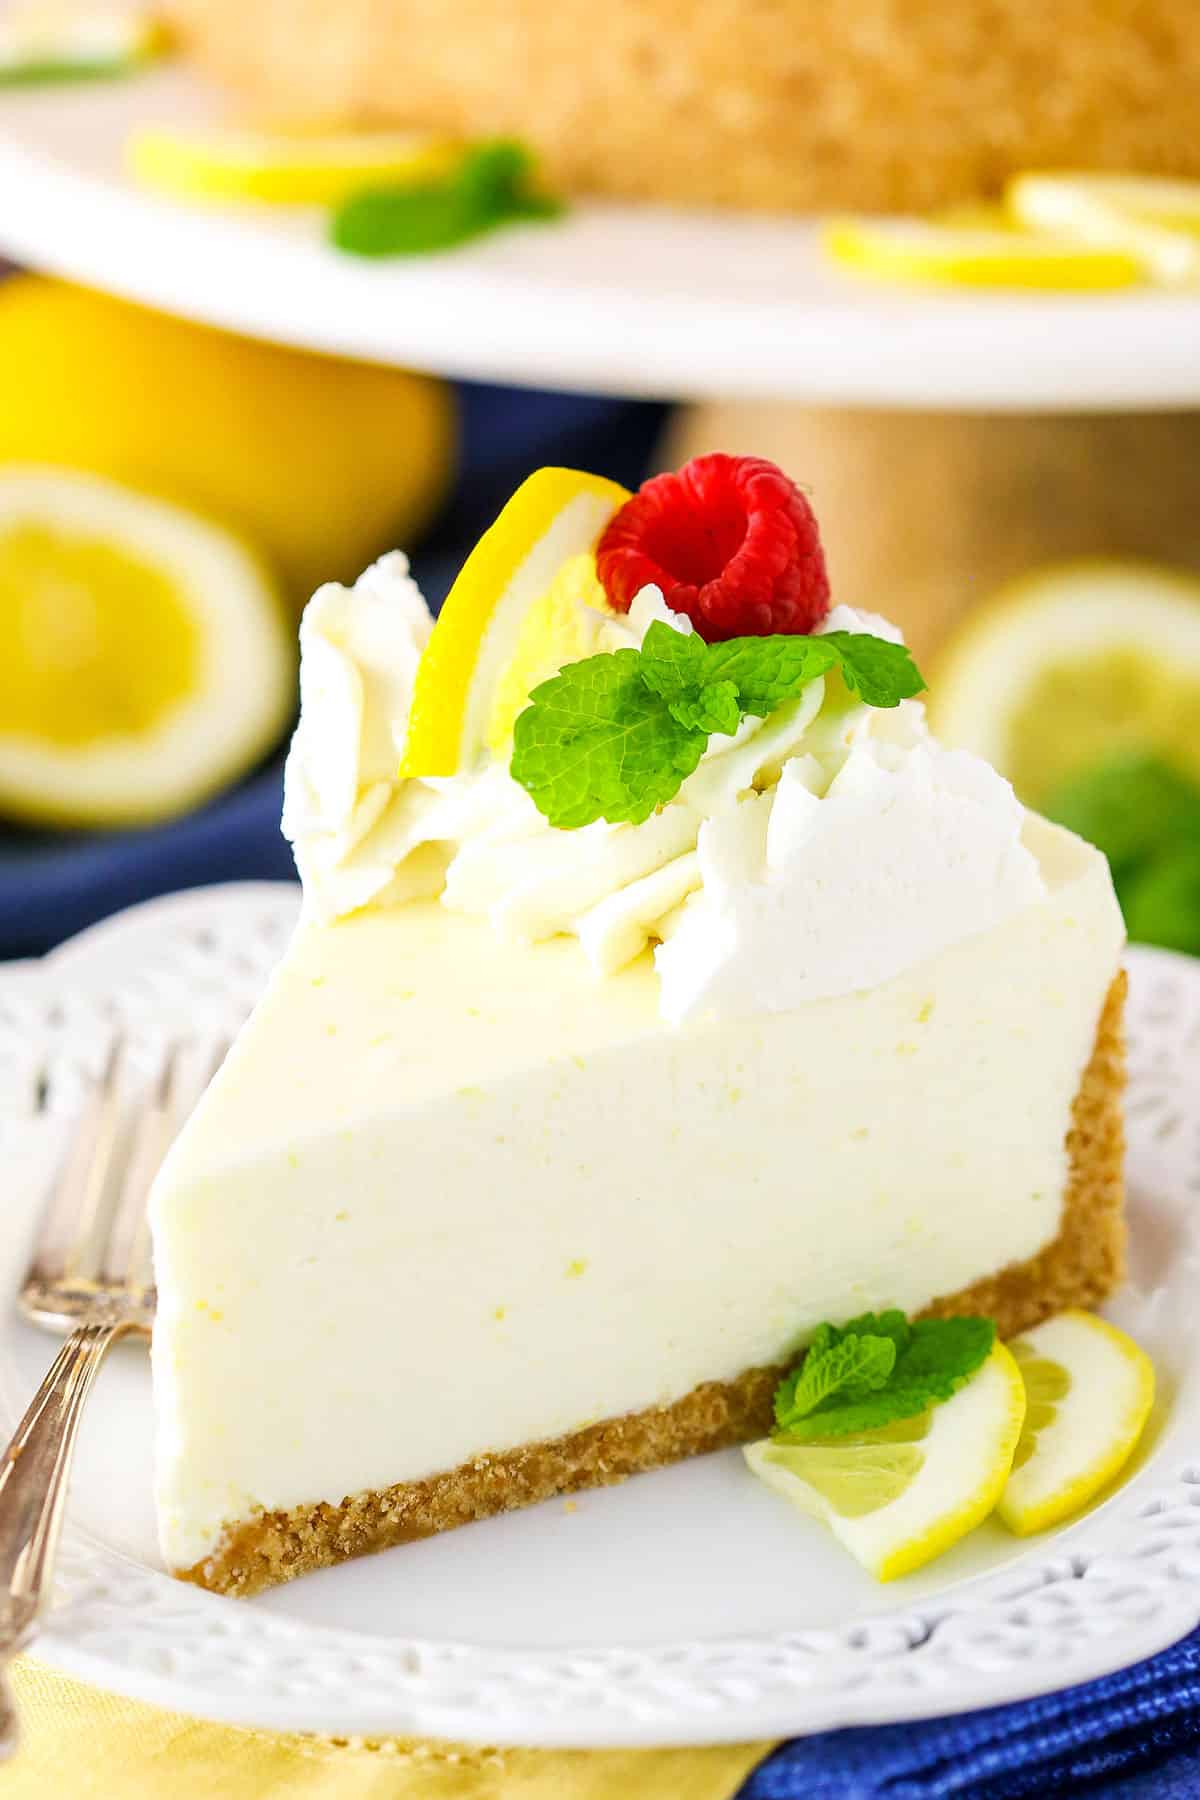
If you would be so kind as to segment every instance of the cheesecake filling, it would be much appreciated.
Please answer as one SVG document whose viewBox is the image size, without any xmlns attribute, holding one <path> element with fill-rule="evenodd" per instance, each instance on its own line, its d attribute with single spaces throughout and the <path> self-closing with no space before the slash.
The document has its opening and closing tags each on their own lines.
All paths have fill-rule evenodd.
<svg viewBox="0 0 1200 1800">
<path fill-rule="evenodd" d="M 955 942 L 980 933 L 1046 892 L 1036 860 L 1022 842 L 1023 812 L 1008 783 L 979 758 L 936 743 L 915 700 L 886 712 L 855 701 L 835 675 L 818 680 L 768 719 L 746 718 L 733 736 L 717 736 L 676 797 L 640 825 L 595 823 L 570 832 L 551 828 L 499 755 L 464 775 L 419 781 L 399 777 L 413 679 L 431 620 L 402 556 L 393 552 L 348 589 L 331 583 L 313 598 L 302 625 L 302 715 L 286 774 L 284 828 L 293 843 L 311 917 L 327 922 L 368 905 L 385 908 L 433 897 L 449 910 L 485 918 L 502 941 L 528 944 L 573 934 L 598 974 L 610 976 L 656 945 L 662 1015 L 676 1024 L 694 1012 L 787 1011 L 811 999 L 865 989 Z M 690 635 L 691 621 L 667 608 L 657 587 L 646 587 L 623 618 L 580 607 L 583 637 L 597 650 L 638 647 L 656 619 Z M 839 605 L 817 628 L 900 638 L 888 621 Z"/>
<path fill-rule="evenodd" d="M 1046 883 L 1045 897 L 867 991 L 818 999 L 793 1012 L 664 1022 L 650 956 L 598 983 L 577 941 L 562 936 L 530 948 L 498 943 L 490 924 L 428 901 L 301 928 L 264 999 L 164 1170 L 154 1201 L 161 1307 L 154 1353 L 160 1424 L 158 1479 L 164 1551 L 171 1567 L 189 1568 L 216 1549 L 228 1527 L 255 1514 L 380 1489 L 683 1396 L 697 1384 L 788 1360 L 819 1322 L 894 1304 L 909 1313 L 1034 1254 L 1057 1235 L 1067 1174 L 1066 1126 L 1120 949 L 1121 925 L 1104 859 L 1065 833 L 1031 821 L 1025 838 Z"/>
</svg>

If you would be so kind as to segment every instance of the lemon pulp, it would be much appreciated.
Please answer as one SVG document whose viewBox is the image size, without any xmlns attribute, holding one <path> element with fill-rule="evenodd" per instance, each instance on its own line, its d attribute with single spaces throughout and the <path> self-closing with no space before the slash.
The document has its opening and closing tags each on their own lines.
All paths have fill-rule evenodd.
<svg viewBox="0 0 1200 1800">
<path fill-rule="evenodd" d="M 1058 1416 L 1059 1405 L 1071 1391 L 1071 1375 L 1061 1364 L 1038 1354 L 1034 1347 L 1018 1339 L 1008 1346 L 1019 1368 L 1025 1387 L 1027 1404 L 1024 1422 L 1013 1460 L 1013 1471 L 1023 1466 L 1034 1453 L 1039 1434 L 1054 1424 Z"/>
<path fill-rule="evenodd" d="M 803 1445 L 773 1444 L 765 1453 L 766 1459 L 798 1476 L 822 1497 L 838 1518 L 863 1518 L 893 1502 L 906 1490 L 925 1464 L 925 1453 L 916 1445 L 929 1434 L 930 1417 L 928 1413 L 854 1436 L 853 1440 L 808 1440 Z"/>
<path fill-rule="evenodd" d="M 1020 796 L 1032 805 L 1040 804 L 1066 779 L 1122 750 L 1155 746 L 1168 752 L 1184 768 L 1200 777 L 1200 679 L 1177 670 L 1167 654 L 1155 654 L 1129 645 L 1113 646 L 1064 661 L 1047 661 L 1035 674 L 1009 721 L 1008 740 L 1002 765 Z"/>
<path fill-rule="evenodd" d="M 534 687 L 556 674 L 565 664 L 585 658 L 596 650 L 599 620 L 610 611 L 591 552 L 569 558 L 560 568 L 548 589 L 530 608 L 521 627 L 514 654 L 498 676 L 486 737 L 487 746 L 494 756 L 502 755 L 511 741 L 516 718 L 524 708 Z"/>
<path fill-rule="evenodd" d="M 79 746 L 112 734 L 139 733 L 151 727 L 195 687 L 201 651 L 198 627 L 167 573 L 123 547 L 85 533 L 69 533 L 42 523 L 20 523 L 0 533 L 0 730 L 44 740 L 60 746 Z"/>
</svg>

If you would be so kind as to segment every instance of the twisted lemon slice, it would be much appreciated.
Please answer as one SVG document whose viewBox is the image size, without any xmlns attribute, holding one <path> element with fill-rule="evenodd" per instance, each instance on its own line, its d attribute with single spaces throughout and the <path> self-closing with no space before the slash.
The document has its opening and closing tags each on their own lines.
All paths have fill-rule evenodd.
<svg viewBox="0 0 1200 1800">
<path fill-rule="evenodd" d="M 796 1444 L 764 1439 L 743 1452 L 752 1472 L 799 1509 L 825 1522 L 848 1551 L 882 1582 L 911 1573 L 951 1547 L 991 1513 L 1008 1478 L 1025 1413 L 1025 1395 L 1017 1364 L 999 1343 L 975 1375 L 952 1398 L 920 1416 L 857 1435 Z"/>
<path fill-rule="evenodd" d="M 1026 1388 L 1027 1410 L 1010 1477 L 997 1506 L 1000 1517 L 1018 1535 L 1027 1535 L 1057 1523 L 1080 1509 L 1120 1471 L 1136 1446 L 1154 1401 L 1155 1375 L 1149 1358 L 1126 1334 L 1092 1314 L 1072 1309 L 1051 1319 L 1009 1345 Z"/>
<path fill-rule="evenodd" d="M 611 515 L 631 497 L 626 489 L 602 477 L 562 468 L 542 468 L 523 482 L 470 554 L 444 604 L 416 674 L 402 773 L 411 776 L 445 776 L 470 768 L 486 747 L 502 747 L 530 690 L 565 664 L 592 653 L 606 606 L 591 552 Z"/>
<path fill-rule="evenodd" d="M 314 135 L 254 132 L 218 128 L 161 126 L 136 130 L 127 142 L 126 157 L 131 174 L 142 184 L 181 198 L 285 204 L 334 205 L 358 189 L 378 185 L 414 185 L 442 177 L 462 154 L 461 146 L 449 137 L 421 132 L 402 132 Z"/>
</svg>

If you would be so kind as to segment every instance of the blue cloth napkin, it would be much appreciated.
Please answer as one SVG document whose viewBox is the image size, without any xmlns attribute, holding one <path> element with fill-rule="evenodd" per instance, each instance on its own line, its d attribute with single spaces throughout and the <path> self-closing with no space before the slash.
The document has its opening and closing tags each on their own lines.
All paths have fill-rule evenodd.
<svg viewBox="0 0 1200 1800">
<path fill-rule="evenodd" d="M 120 908 L 172 890 L 239 879 L 286 879 L 295 875 L 290 852 L 280 833 L 282 752 L 251 778 L 197 813 L 157 828 L 117 833 L 36 833 L 0 825 L 0 957 L 36 955 Z M 416 575 L 432 605 L 439 605 L 466 552 L 523 477 L 539 464 L 560 463 L 589 468 L 633 487 L 643 478 L 666 413 L 662 406 L 464 384 L 458 390 L 462 455 L 461 471 L 451 502 L 413 559 Z"/>
<path fill-rule="evenodd" d="M 1200 1632 L 1195 1632 L 1167 1651 L 1112 1676 L 1028 1702 L 965 1715 L 901 1725 L 830 1732 L 784 1745 L 756 1769 L 740 1790 L 737 1800 L 1040 1800 L 1049 1796 L 1101 1796 L 1106 1800 L 1197 1800 L 1200 1795 Z"/>
</svg>

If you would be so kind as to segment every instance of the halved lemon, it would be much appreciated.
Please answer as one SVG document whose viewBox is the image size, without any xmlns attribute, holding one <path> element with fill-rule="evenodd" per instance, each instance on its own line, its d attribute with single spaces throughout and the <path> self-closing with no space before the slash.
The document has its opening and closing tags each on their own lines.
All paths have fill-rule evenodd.
<svg viewBox="0 0 1200 1800">
<path fill-rule="evenodd" d="M 280 735 L 291 710 L 294 682 L 293 650 L 274 583 L 253 554 L 236 538 L 187 512 L 98 478 L 54 470 L 0 468 L 0 812 L 31 822 L 76 826 L 106 826 L 153 821 L 195 804 L 249 768 Z"/>
<path fill-rule="evenodd" d="M 1152 750 L 1200 777 L 1200 580 L 1184 571 L 1133 562 L 1097 561 L 1055 565 L 1022 578 L 970 613 L 942 651 L 931 678 L 930 719 L 936 734 L 949 744 L 974 750 L 1001 770 L 1029 805 L 1040 806 L 1069 778 L 1123 751 Z"/>
<path fill-rule="evenodd" d="M 1009 1344 L 1027 1391 L 1027 1410 L 1012 1469 L 997 1508 L 1003 1523 L 1020 1536 L 1039 1531 L 1078 1511 L 1116 1476 L 1131 1455 L 1152 1408 L 1155 1390 L 1154 1370 L 1149 1358 L 1126 1334 L 1094 1315 L 1072 1309 L 1053 1318 Z"/>
<path fill-rule="evenodd" d="M 1189 283 L 1200 277 L 1200 183 L 1125 176 L 1025 173 L 1012 178 L 1005 192 L 1006 206 L 1017 223 L 1035 231 L 1053 233 L 1094 249 L 1131 253 L 1155 279 L 1168 284 Z"/>
<path fill-rule="evenodd" d="M 1145 279 L 1141 257 L 1127 249 L 1085 245 L 1068 236 L 1016 231 L 1003 225 L 947 224 L 913 218 L 848 218 L 828 221 L 821 235 L 826 253 L 837 263 L 858 273 L 893 281 L 1064 290 L 1094 290 L 1126 287 Z"/>
<path fill-rule="evenodd" d="M 462 145 L 448 137 L 418 131 L 321 135 L 254 132 L 222 128 L 160 126 L 137 129 L 127 141 L 126 156 L 129 170 L 141 184 L 182 198 L 286 204 L 335 205 L 356 190 L 374 185 L 414 185 L 441 178 L 462 156 Z"/>
<path fill-rule="evenodd" d="M 1020 1374 L 1010 1352 L 997 1343 L 980 1369 L 952 1398 L 919 1417 L 851 1437 L 791 1444 L 766 1439 L 745 1449 L 746 1460 L 756 1475 L 800 1510 L 825 1522 L 845 1548 L 882 1582 L 913 1572 L 956 1543 L 992 1511 L 1008 1478 L 1025 1413 L 1025 1396 Z"/>
<path fill-rule="evenodd" d="M 472 767 L 485 748 L 502 742 L 531 689 L 567 662 L 590 654 L 603 623 L 604 595 L 594 571 L 593 548 L 609 519 L 631 496 L 615 482 L 583 472 L 553 467 L 538 470 L 521 485 L 471 552 L 444 603 L 416 674 L 403 766 L 408 776 L 444 776 Z"/>
</svg>

